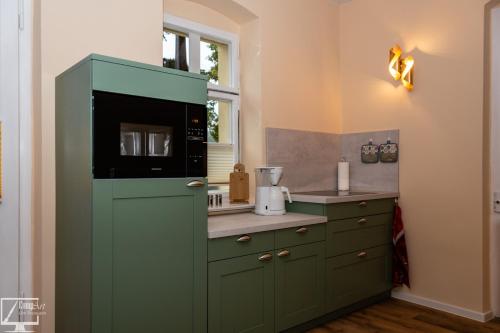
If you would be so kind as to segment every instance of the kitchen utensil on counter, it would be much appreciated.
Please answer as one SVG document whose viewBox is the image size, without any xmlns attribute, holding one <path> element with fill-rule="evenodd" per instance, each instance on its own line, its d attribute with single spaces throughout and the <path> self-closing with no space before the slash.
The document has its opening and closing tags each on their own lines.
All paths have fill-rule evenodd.
<svg viewBox="0 0 500 333">
<path fill-rule="evenodd" d="M 230 173 L 229 195 L 229 199 L 231 203 L 248 203 L 249 199 L 249 174 L 245 172 L 245 167 L 242 163 L 238 163 L 234 165 L 234 172 Z"/>
<path fill-rule="evenodd" d="M 349 191 L 349 162 L 347 162 L 344 157 L 339 163 L 338 161 L 338 191 Z"/>
<path fill-rule="evenodd" d="M 288 188 L 283 186 L 278 186 L 280 180 L 283 172 L 283 167 L 259 167 L 255 169 L 256 179 L 256 190 L 255 213 L 259 215 L 281 215 L 286 214 L 285 205 L 285 198 L 283 193 L 287 193 L 287 197 L 290 203 L 292 203 L 291 197 Z"/>
</svg>

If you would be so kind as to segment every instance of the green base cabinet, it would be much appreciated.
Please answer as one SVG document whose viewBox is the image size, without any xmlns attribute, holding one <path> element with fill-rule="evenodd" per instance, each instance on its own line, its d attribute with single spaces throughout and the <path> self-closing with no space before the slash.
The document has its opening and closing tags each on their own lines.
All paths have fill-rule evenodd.
<svg viewBox="0 0 500 333">
<path fill-rule="evenodd" d="M 279 331 L 281 331 L 308 321 L 320 316 L 324 313 L 325 295 L 325 242 L 314 243 L 282 249 L 275 252 L 276 260 L 277 316 L 277 326 Z"/>
<path fill-rule="evenodd" d="M 348 254 L 326 259 L 326 279 L 328 282 L 326 286 L 326 312 L 332 312 L 378 294 L 391 289 L 391 259 L 389 246 L 386 245 Z"/>
<path fill-rule="evenodd" d="M 343 313 L 357 304 L 363 304 L 366 300 L 375 299 L 380 295 L 388 295 L 392 287 L 392 226 L 394 203 L 394 198 L 382 199 L 331 204 L 306 203 L 302 202 L 287 203 L 287 211 L 327 216 L 328 220 L 325 235 L 326 250 L 325 261 L 325 303 L 324 312 L 326 316 L 338 313 Z"/>
<path fill-rule="evenodd" d="M 239 332 L 252 333 L 274 333 L 274 296 L 275 292 L 274 281 L 274 259 L 271 252 L 266 252 L 212 262 L 208 264 L 208 333 L 235 333 Z"/>
</svg>

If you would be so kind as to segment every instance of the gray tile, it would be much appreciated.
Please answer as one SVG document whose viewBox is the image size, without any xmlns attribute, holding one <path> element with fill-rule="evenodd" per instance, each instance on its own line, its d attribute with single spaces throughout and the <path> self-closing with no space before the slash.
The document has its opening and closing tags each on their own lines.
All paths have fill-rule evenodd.
<svg viewBox="0 0 500 333">
<path fill-rule="evenodd" d="M 373 139 L 374 144 L 385 143 L 389 136 L 393 142 L 399 143 L 399 130 L 393 130 L 343 134 L 325 133 L 272 128 L 266 128 L 266 157 L 268 165 L 284 166 L 284 173 L 281 185 L 288 186 L 291 191 L 307 191 L 337 189 L 337 162 L 344 156 L 350 163 L 350 186 L 352 190 L 369 191 L 399 191 L 399 163 L 362 164 L 360 156 L 361 145 L 368 143 L 369 139 Z"/>
<path fill-rule="evenodd" d="M 340 157 L 341 149 L 340 136 L 335 134 L 293 130 L 270 128 L 266 128 L 266 159 L 268 165 L 284 166 L 284 172 L 281 184 L 288 187 L 292 191 L 305 191 L 337 188 L 337 163 Z"/>
</svg>

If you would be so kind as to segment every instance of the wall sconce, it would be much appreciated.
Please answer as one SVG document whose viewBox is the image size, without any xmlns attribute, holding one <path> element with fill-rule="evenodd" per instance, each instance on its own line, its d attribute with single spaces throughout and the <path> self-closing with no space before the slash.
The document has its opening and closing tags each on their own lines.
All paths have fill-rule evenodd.
<svg viewBox="0 0 500 333">
<path fill-rule="evenodd" d="M 413 90 L 414 85 L 413 72 L 415 62 L 413 57 L 409 56 L 401 60 L 402 50 L 397 44 L 390 49 L 389 54 L 389 65 L 388 67 L 390 75 L 396 80 L 401 80 L 404 87 L 410 91 Z"/>
<path fill-rule="evenodd" d="M 401 48 L 397 45 L 396 45 L 390 49 L 389 56 L 389 71 L 391 75 L 395 80 L 399 80 L 401 77 L 401 64 L 400 59 L 402 52 Z"/>
<path fill-rule="evenodd" d="M 414 84 L 413 76 L 414 65 L 414 61 L 413 57 L 409 56 L 408 57 L 402 60 L 402 71 L 401 80 L 405 88 L 406 88 L 410 91 L 413 90 Z"/>
</svg>

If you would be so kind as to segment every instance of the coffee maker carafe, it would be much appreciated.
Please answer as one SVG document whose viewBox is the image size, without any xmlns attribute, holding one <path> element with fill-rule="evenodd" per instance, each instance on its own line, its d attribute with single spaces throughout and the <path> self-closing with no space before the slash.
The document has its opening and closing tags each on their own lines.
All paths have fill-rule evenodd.
<svg viewBox="0 0 500 333">
<path fill-rule="evenodd" d="M 256 190 L 255 213 L 259 215 L 281 215 L 286 214 L 285 205 L 285 198 L 283 194 L 285 192 L 290 203 L 292 202 L 288 188 L 283 186 L 277 186 L 280 180 L 283 172 L 283 167 L 259 167 L 255 169 L 256 181 Z"/>
</svg>

